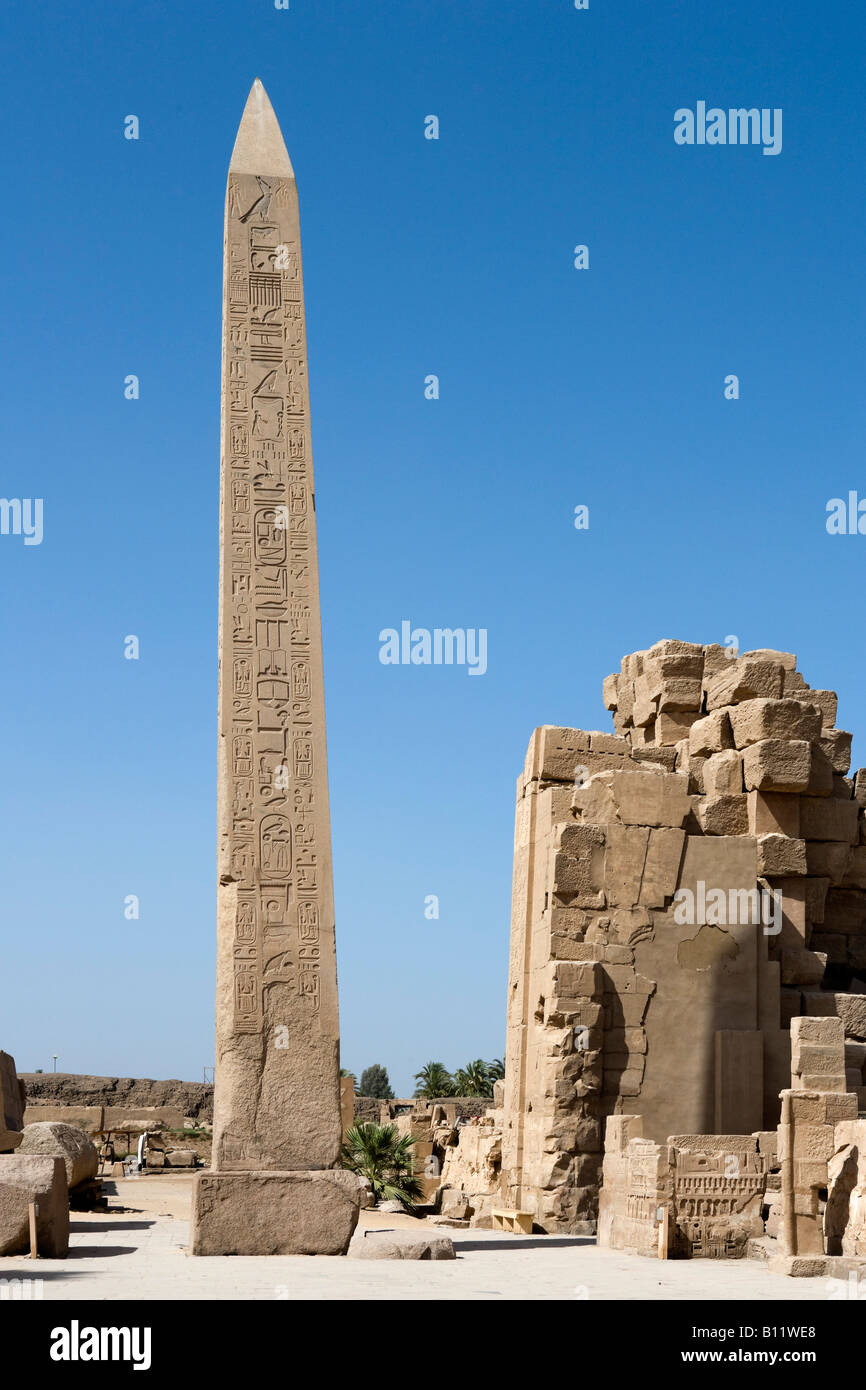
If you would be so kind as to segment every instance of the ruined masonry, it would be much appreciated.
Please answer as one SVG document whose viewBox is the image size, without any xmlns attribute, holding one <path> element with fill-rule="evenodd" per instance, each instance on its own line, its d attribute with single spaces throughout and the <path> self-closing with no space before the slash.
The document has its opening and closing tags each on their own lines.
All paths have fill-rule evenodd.
<svg viewBox="0 0 866 1390">
<path fill-rule="evenodd" d="M 501 1198 L 509 1208 L 528 1211 L 543 1231 L 591 1232 L 597 1220 L 605 1121 L 624 1117 L 608 1130 L 612 1156 L 643 1143 L 644 1183 L 681 1191 L 713 1187 L 703 1150 L 683 1138 L 712 1135 L 737 1139 L 745 1182 L 736 1198 L 744 1204 L 727 1252 L 739 1247 L 753 1218 L 762 1158 L 755 1135 L 774 1132 L 780 1120 L 780 1092 L 790 1089 L 791 1018 L 839 1020 L 846 1051 L 845 1106 L 864 1110 L 866 1038 L 866 771 L 849 778 L 851 735 L 836 728 L 836 694 L 807 686 L 791 653 L 763 650 L 737 656 L 721 646 L 666 640 L 624 658 L 620 672 L 604 681 L 604 702 L 613 713 L 615 734 L 547 726 L 534 731 L 517 791 L 506 1079 L 502 1128 Z M 816 1074 L 805 1078 L 810 1089 L 824 1090 L 816 1051 Z M 793 1097 L 793 1124 L 804 1102 Z"/>
<path fill-rule="evenodd" d="M 270 102 L 258 79 L 249 94 L 231 159 L 226 196 L 223 311 L 220 612 L 218 961 L 213 1171 L 196 1179 L 192 1241 L 193 1254 L 345 1253 L 358 1216 L 358 1179 L 339 1168 L 341 1136 L 337 991 L 319 594 L 298 200 L 294 173 Z"/>
</svg>

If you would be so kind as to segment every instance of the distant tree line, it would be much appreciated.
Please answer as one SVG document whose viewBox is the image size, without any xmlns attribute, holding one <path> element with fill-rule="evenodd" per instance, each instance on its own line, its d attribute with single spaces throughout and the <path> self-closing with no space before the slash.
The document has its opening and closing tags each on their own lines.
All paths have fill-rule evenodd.
<svg viewBox="0 0 866 1390">
<path fill-rule="evenodd" d="M 500 1058 L 489 1061 L 474 1059 L 452 1073 L 440 1061 L 429 1061 L 415 1075 L 416 1087 L 414 1097 L 431 1099 L 449 1097 L 492 1098 L 494 1082 L 505 1077 L 505 1064 Z M 348 1070 L 342 1068 L 341 1077 L 353 1077 L 355 1095 L 383 1100 L 395 1099 L 386 1068 L 379 1063 L 363 1069 L 359 1080 Z"/>
</svg>

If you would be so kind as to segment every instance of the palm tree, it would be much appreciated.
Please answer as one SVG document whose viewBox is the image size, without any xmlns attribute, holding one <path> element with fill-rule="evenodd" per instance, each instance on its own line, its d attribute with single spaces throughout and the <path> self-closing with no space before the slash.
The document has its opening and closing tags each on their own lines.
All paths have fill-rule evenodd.
<svg viewBox="0 0 866 1390">
<path fill-rule="evenodd" d="M 380 1125 L 374 1122 L 359 1122 L 347 1131 L 342 1149 L 343 1167 L 369 1180 L 376 1200 L 397 1200 L 410 1212 L 417 1201 L 423 1200 L 423 1190 L 415 1175 L 414 1160 L 411 1148 L 415 1141 L 410 1135 L 399 1136 L 395 1124 Z"/>
<path fill-rule="evenodd" d="M 454 1082 L 451 1075 L 440 1061 L 430 1061 L 415 1076 L 416 1085 L 415 1096 L 430 1099 L 452 1096 L 454 1088 Z"/>
<path fill-rule="evenodd" d="M 464 1097 L 492 1097 L 493 1081 L 489 1074 L 488 1065 L 481 1058 L 467 1063 L 464 1068 L 458 1069 L 454 1077 L 456 1095 Z"/>
<path fill-rule="evenodd" d="M 488 1073 L 492 1081 L 503 1080 L 505 1075 L 505 1062 L 501 1059 L 493 1059 L 488 1065 Z"/>
</svg>

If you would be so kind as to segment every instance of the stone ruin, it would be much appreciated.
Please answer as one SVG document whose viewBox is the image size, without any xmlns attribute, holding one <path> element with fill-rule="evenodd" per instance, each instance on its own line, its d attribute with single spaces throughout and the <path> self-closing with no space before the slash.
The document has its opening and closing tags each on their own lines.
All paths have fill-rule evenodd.
<svg viewBox="0 0 866 1390">
<path fill-rule="evenodd" d="M 791 1019 L 806 1030 L 828 1023 L 843 1037 L 846 1124 L 866 1107 L 866 770 L 849 777 L 851 735 L 835 727 L 837 696 L 806 684 L 793 654 L 763 649 L 738 655 L 727 648 L 668 640 L 623 658 L 620 672 L 604 681 L 604 703 L 613 712 L 614 734 L 547 726 L 533 732 L 517 793 L 504 1104 L 487 1119 L 486 1161 L 446 1162 L 442 1187 L 464 1192 L 472 1224 L 487 1224 L 491 1203 L 530 1213 L 536 1228 L 549 1232 L 592 1233 L 598 1220 L 606 1123 L 611 1168 L 604 1169 L 606 1188 L 618 1164 L 642 1170 L 648 1199 L 668 1194 L 671 1253 L 737 1254 L 762 1233 L 779 1172 L 776 1134 L 791 1076 Z M 726 1233 L 686 1221 L 726 1181 L 724 1161 L 740 1174 Z M 480 1176 L 477 1208 L 471 1190 L 473 1166 Z"/>
<path fill-rule="evenodd" d="M 642 1137 L 643 1119 L 637 1115 L 611 1115 L 607 1120 L 598 1232 L 598 1245 L 659 1258 L 684 1257 L 738 1258 L 748 1254 L 768 1259 L 772 1271 L 798 1276 L 863 1277 L 866 1264 L 866 1119 L 858 1118 L 858 1094 L 847 1088 L 845 1028 L 840 1018 L 807 1016 L 793 1019 L 791 1085 L 781 1094 L 781 1121 L 776 1131 L 742 1135 L 669 1136 L 663 1144 Z"/>
<path fill-rule="evenodd" d="M 0 1050 L 0 1256 L 24 1253 L 31 1248 L 31 1212 L 35 1225 L 35 1242 L 40 1254 L 64 1258 L 68 1252 L 69 1230 L 69 1202 L 66 1162 L 58 1149 L 51 1153 L 37 1152 L 21 1152 L 26 1133 L 24 1123 L 25 1090 L 18 1078 L 14 1058 Z"/>
</svg>

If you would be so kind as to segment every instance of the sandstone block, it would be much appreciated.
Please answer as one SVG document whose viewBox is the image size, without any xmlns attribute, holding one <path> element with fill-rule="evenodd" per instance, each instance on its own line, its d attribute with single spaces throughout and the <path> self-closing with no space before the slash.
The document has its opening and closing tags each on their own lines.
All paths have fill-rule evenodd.
<svg viewBox="0 0 866 1390">
<path fill-rule="evenodd" d="M 827 960 L 826 954 L 801 947 L 792 947 L 784 946 L 781 952 L 781 978 L 783 986 L 800 985 L 811 988 L 817 988 L 823 979 Z"/>
<path fill-rule="evenodd" d="M 851 994 L 827 992 L 806 992 L 803 996 L 807 1014 L 813 1017 L 822 1017 L 823 1021 L 832 1021 L 837 1024 L 844 1042 L 846 1036 L 855 1040 L 866 1041 L 866 994 Z"/>
<path fill-rule="evenodd" d="M 820 711 L 822 719 L 822 725 L 824 729 L 832 729 L 835 724 L 837 711 L 837 696 L 835 692 L 828 690 L 810 690 L 801 697 L 803 702 L 811 705 Z"/>
<path fill-rule="evenodd" d="M 674 639 L 661 639 L 644 653 L 644 669 L 651 667 L 657 668 L 663 676 L 682 676 L 695 677 L 702 673 L 704 661 L 704 651 L 701 644 L 689 643 Z"/>
<path fill-rule="evenodd" d="M 741 795 L 743 790 L 742 756 L 732 748 L 709 755 L 703 766 L 702 772 L 704 793 L 709 797 L 728 795 Z"/>
<path fill-rule="evenodd" d="M 591 753 L 601 753 L 614 754 L 624 758 L 629 757 L 631 749 L 628 739 L 623 736 L 597 731 L 590 731 L 588 735 Z"/>
<path fill-rule="evenodd" d="M 69 1205 L 64 1161 L 60 1158 L 38 1154 L 22 1155 L 17 1154 L 0 1156 L 0 1256 L 28 1253 L 29 1249 L 29 1204 L 34 1201 L 37 1206 L 37 1246 L 41 1255 L 53 1258 L 64 1258 L 68 1251 L 69 1225 Z"/>
<path fill-rule="evenodd" d="M 835 1047 L 843 1051 L 845 1031 L 843 1024 L 833 1008 L 820 1015 L 813 1013 L 793 1019 L 791 1023 L 791 1032 L 792 1050 L 804 1045 Z M 827 995 L 828 1000 L 833 1000 L 835 996 Z"/>
<path fill-rule="evenodd" d="M 851 846 L 859 841 L 858 808 L 857 802 L 831 798 L 805 797 L 801 798 L 800 806 L 801 824 L 801 834 L 806 840 L 847 842 Z"/>
<path fill-rule="evenodd" d="M 674 745 L 683 738 L 688 736 L 692 725 L 698 718 L 697 712 L 692 713 L 684 710 L 660 712 L 655 720 L 654 735 L 654 741 L 661 745 Z"/>
<path fill-rule="evenodd" d="M 623 825 L 681 828 L 689 814 L 688 785 L 685 777 L 675 773 L 662 773 L 648 770 L 642 771 L 615 773 L 612 777 L 612 788 L 619 819 Z"/>
<path fill-rule="evenodd" d="M 828 891 L 825 903 L 824 920 L 821 926 L 822 931 L 852 935 L 859 935 L 866 930 L 866 899 L 859 890 L 832 888 Z"/>
<path fill-rule="evenodd" d="M 342 1169 L 253 1172 L 210 1172 L 198 1174 L 194 1180 L 191 1252 L 196 1255 L 346 1254 L 359 1215 L 361 1187 L 355 1174 Z"/>
<path fill-rule="evenodd" d="M 631 907 L 638 902 L 650 831 L 648 828 L 610 824 L 606 830 L 607 844 L 605 854 L 605 892 L 609 906 Z"/>
<path fill-rule="evenodd" d="M 457 1258 L 452 1239 L 445 1235 L 427 1230 L 394 1230 L 381 1231 L 356 1231 L 349 1245 L 348 1257 L 352 1259 L 401 1260 L 452 1260 Z M 452 1224 L 457 1224 L 457 1218 L 445 1217 Z M 461 1223 L 468 1226 L 468 1220 Z"/>
<path fill-rule="evenodd" d="M 745 795 L 720 795 L 699 800 L 696 810 L 698 820 L 705 834 L 724 836 L 749 834 L 747 799 Z"/>
<path fill-rule="evenodd" d="M 834 773 L 831 761 L 820 744 L 813 742 L 811 746 L 811 769 L 807 795 L 815 797 L 828 797 L 834 794 Z"/>
<path fill-rule="evenodd" d="M 852 734 L 843 730 L 823 728 L 819 744 L 828 758 L 836 774 L 846 774 L 850 768 L 851 754 Z"/>
<path fill-rule="evenodd" d="M 751 743 L 745 749 L 743 760 L 743 775 L 747 790 L 783 793 L 804 792 L 808 788 L 811 769 L 811 747 L 807 741 L 782 739 L 762 739 Z"/>
<path fill-rule="evenodd" d="M 688 737 L 690 755 L 698 757 L 709 756 L 714 753 L 733 748 L 733 738 L 727 709 L 720 709 L 701 719 L 696 720 L 689 728 Z"/>
<path fill-rule="evenodd" d="M 582 962 L 562 961 L 554 963 L 551 973 L 552 978 L 551 993 L 555 998 L 577 998 L 583 996 L 593 997 L 600 994 L 603 988 L 599 965 L 593 962 Z"/>
<path fill-rule="evenodd" d="M 603 871 L 603 853 L 591 853 L 580 857 L 559 851 L 554 857 L 553 874 L 553 889 L 556 894 L 571 899 L 574 905 L 580 908 L 602 906 L 604 902 L 604 896 L 596 886 L 596 881 Z M 585 827 L 591 829 L 596 827 Z"/>
<path fill-rule="evenodd" d="M 574 782 L 576 766 L 587 761 L 580 755 L 589 752 L 589 737 L 584 731 L 556 726 L 543 726 L 535 730 L 528 749 L 525 770 L 526 781 L 535 779 Z"/>
<path fill-rule="evenodd" d="M 807 861 L 809 874 L 828 881 L 828 884 L 841 884 L 846 874 L 853 847 L 846 842 L 820 841 L 808 841 L 807 846 Z"/>
<path fill-rule="evenodd" d="M 701 706 L 702 690 L 700 679 L 694 679 L 679 677 L 670 677 L 659 680 L 658 712 L 699 711 Z"/>
<path fill-rule="evenodd" d="M 796 657 L 794 653 L 780 651 L 773 649 L 756 649 L 742 653 L 741 658 L 744 662 L 751 661 L 767 662 L 780 665 L 786 673 L 794 673 L 796 669 Z"/>
<path fill-rule="evenodd" d="M 830 882 L 828 878 L 820 877 L 809 877 L 804 880 L 806 919 L 813 924 L 822 924 L 824 920 L 825 901 Z M 809 862 L 809 847 L 807 843 L 807 867 Z M 821 949 L 829 949 L 823 944 Z"/>
<path fill-rule="evenodd" d="M 679 869 L 685 840 L 685 831 L 671 827 L 651 828 L 640 888 L 639 903 L 646 907 L 663 907 L 667 899 L 671 898 L 676 889 Z"/>
<path fill-rule="evenodd" d="M 866 891 L 866 846 L 856 845 L 850 849 L 850 856 L 841 883 L 843 887 L 852 887 Z"/>
<path fill-rule="evenodd" d="M 778 663 L 742 657 L 737 661 L 729 661 L 727 669 L 708 679 L 706 683 L 707 697 L 707 709 L 711 710 L 756 698 L 779 699 L 783 693 L 783 667 Z"/>
<path fill-rule="evenodd" d="M 192 1168 L 196 1166 L 196 1151 L 193 1149 L 173 1149 L 165 1153 L 165 1166 L 172 1168 Z"/>
<path fill-rule="evenodd" d="M 617 674 L 612 674 L 603 680 L 603 705 L 609 710 L 617 710 L 619 698 L 618 691 L 619 678 Z"/>
<path fill-rule="evenodd" d="M 11 1131 L 22 1131 L 24 1123 L 24 1105 L 14 1060 L 11 1055 L 0 1050 L 0 1130 Z"/>
<path fill-rule="evenodd" d="M 664 771 L 673 772 L 677 766 L 676 751 L 676 746 L 648 745 L 644 747 L 636 747 L 633 744 L 631 756 L 634 763 L 649 763 Z"/>
<path fill-rule="evenodd" d="M 744 748 L 766 740 L 790 740 L 810 742 L 819 738 L 821 725 L 819 712 L 793 699 L 751 699 L 731 708 L 729 712 L 736 748 Z"/>
<path fill-rule="evenodd" d="M 730 654 L 731 649 L 715 643 L 705 645 L 703 649 L 704 665 L 704 675 L 707 677 L 725 668 L 730 660 L 735 659 Z"/>
<path fill-rule="evenodd" d="M 800 838 L 799 798 L 793 794 L 752 790 L 748 792 L 749 833 L 755 836 L 774 833 Z"/>
<path fill-rule="evenodd" d="M 763 835 L 757 839 L 758 873 L 772 876 L 805 875 L 807 870 L 805 841 L 776 834 Z"/>
<path fill-rule="evenodd" d="M 26 1125 L 19 1153 L 55 1156 L 63 1159 L 68 1186 L 70 1190 L 96 1176 L 99 1163 L 98 1151 L 88 1135 L 71 1125 L 60 1123 L 43 1122 Z"/>
</svg>

